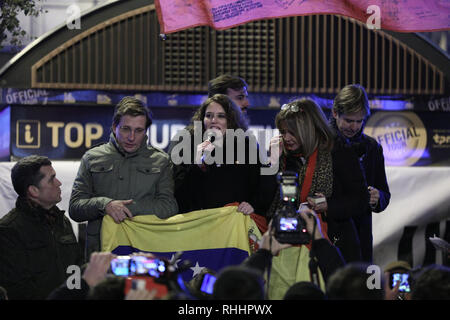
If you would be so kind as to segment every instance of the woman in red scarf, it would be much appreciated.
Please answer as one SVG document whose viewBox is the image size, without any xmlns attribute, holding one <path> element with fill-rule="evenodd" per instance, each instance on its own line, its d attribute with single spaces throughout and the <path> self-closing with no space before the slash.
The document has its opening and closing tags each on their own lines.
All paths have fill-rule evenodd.
<svg viewBox="0 0 450 320">
<path fill-rule="evenodd" d="M 281 155 L 271 155 L 272 165 L 276 162 L 278 162 L 280 172 L 291 171 L 298 173 L 299 178 L 298 182 L 299 188 L 299 192 L 297 200 L 297 206 L 301 203 L 308 202 L 311 208 L 322 215 L 321 220 L 325 220 L 323 216 L 327 208 L 327 201 L 315 204 L 313 197 L 318 196 L 327 197 L 331 196 L 333 183 L 332 160 L 331 152 L 333 144 L 333 135 L 327 124 L 326 118 L 319 106 L 313 101 L 309 99 L 300 99 L 283 106 L 282 110 L 276 116 L 275 123 L 281 135 L 272 138 L 271 145 L 271 150 L 275 150 L 274 146 L 277 145 L 277 149 L 281 151 Z M 281 202 L 279 194 L 275 197 L 270 213 L 274 214 Z"/>
<path fill-rule="evenodd" d="M 327 203 L 326 198 L 332 196 L 333 186 L 332 150 L 334 137 L 327 123 L 326 117 L 318 105 L 310 99 L 300 99 L 283 106 L 281 111 L 276 116 L 275 123 L 280 132 L 279 136 L 272 138 L 271 143 L 271 159 L 272 165 L 279 165 L 279 172 L 292 171 L 298 173 L 298 194 L 296 203 L 297 207 L 302 203 L 308 202 L 310 207 L 317 212 L 320 219 L 321 228 L 326 239 L 326 217 Z M 309 253 L 311 244 L 295 246 L 283 250 L 273 259 L 268 291 L 270 299 L 281 299 L 290 286 L 299 281 L 311 281 L 308 264 L 310 260 Z M 274 216 L 282 205 L 282 201 L 278 190 L 268 214 L 268 219 Z M 321 196 L 325 201 L 317 204 L 313 201 L 313 196 Z M 319 277 L 321 289 L 325 288 L 321 273 Z"/>
</svg>

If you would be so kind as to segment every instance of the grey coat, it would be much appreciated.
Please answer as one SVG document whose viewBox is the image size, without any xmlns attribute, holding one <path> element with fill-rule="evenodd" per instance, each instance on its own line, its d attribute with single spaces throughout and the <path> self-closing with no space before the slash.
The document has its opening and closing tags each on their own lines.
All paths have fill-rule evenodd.
<svg viewBox="0 0 450 320">
<path fill-rule="evenodd" d="M 109 143 L 104 144 L 87 151 L 82 158 L 77 176 L 74 182 L 69 207 L 69 215 L 74 221 L 81 222 L 87 221 L 86 252 L 87 260 L 92 252 L 101 250 L 100 235 L 102 221 L 106 205 L 113 200 L 123 200 L 134 199 L 133 203 L 127 206 L 133 215 L 148 215 L 153 214 L 163 219 L 177 214 L 178 206 L 173 194 L 174 188 L 172 165 L 166 153 L 151 146 L 147 146 L 145 138 L 139 149 L 133 153 L 125 153 L 117 143 L 115 137 L 111 133 Z"/>
</svg>

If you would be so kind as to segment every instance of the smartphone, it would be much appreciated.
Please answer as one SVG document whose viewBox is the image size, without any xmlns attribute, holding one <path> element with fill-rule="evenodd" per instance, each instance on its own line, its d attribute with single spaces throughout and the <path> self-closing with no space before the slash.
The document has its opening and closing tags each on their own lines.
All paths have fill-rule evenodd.
<svg viewBox="0 0 450 320">
<path fill-rule="evenodd" d="M 408 293 L 410 292 L 409 273 L 391 273 L 390 278 L 390 287 L 393 288 L 395 287 L 398 281 L 400 281 L 399 292 L 404 292 Z"/>
<path fill-rule="evenodd" d="M 213 289 L 216 278 L 214 275 L 207 273 L 205 273 L 201 286 L 200 290 L 205 293 L 207 294 L 211 294 L 213 293 Z"/>
<path fill-rule="evenodd" d="M 111 269 L 114 274 L 118 276 L 124 276 L 126 277 L 136 275 L 144 275 L 151 276 L 157 278 L 161 277 L 166 271 L 166 264 L 164 260 L 154 258 L 150 258 L 145 256 L 119 256 L 111 261 Z"/>
<path fill-rule="evenodd" d="M 125 276 L 125 277 L 130 275 L 129 265 L 131 256 L 118 256 L 118 257 L 112 260 L 111 263 L 111 269 L 112 273 L 118 276 Z"/>
<path fill-rule="evenodd" d="M 159 259 L 142 256 L 132 256 L 130 261 L 129 266 L 130 275 L 148 275 L 153 277 L 158 278 L 162 276 L 166 270 L 166 265 L 164 261 Z"/>
<path fill-rule="evenodd" d="M 326 202 L 326 198 L 322 196 L 316 195 L 315 195 L 311 197 L 313 202 L 314 202 L 316 206 L 317 205 L 321 203 Z"/>
</svg>

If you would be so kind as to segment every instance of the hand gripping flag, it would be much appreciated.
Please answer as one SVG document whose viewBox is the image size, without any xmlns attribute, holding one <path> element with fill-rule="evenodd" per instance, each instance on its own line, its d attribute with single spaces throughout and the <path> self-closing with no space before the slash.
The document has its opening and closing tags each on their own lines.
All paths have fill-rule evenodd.
<svg viewBox="0 0 450 320">
<path fill-rule="evenodd" d="M 385 29 L 400 32 L 410 32 L 448 30 L 450 26 L 450 0 L 408 0 L 396 1 L 374 0 L 349 0 L 345 1 L 339 0 L 155 0 L 156 9 L 162 33 L 170 33 L 197 26 L 208 25 L 215 29 L 225 29 L 256 20 L 295 16 L 319 14 L 332 14 L 350 17 L 365 23 L 369 28 Z"/>
<path fill-rule="evenodd" d="M 152 215 L 136 216 L 131 220 L 127 220 L 117 225 L 110 216 L 103 217 L 101 236 L 102 251 L 110 251 L 118 255 L 126 255 L 136 252 L 149 252 L 161 257 L 172 260 L 176 252 L 183 251 L 183 254 L 179 257 L 180 261 L 175 261 L 178 265 L 184 260 L 189 260 L 193 266 L 182 274 L 184 280 L 188 281 L 205 267 L 217 271 L 228 265 L 234 265 L 242 263 L 257 247 L 256 241 L 260 239 L 261 235 L 255 223 L 250 217 L 236 211 L 237 206 L 195 211 L 189 213 L 177 215 L 164 220 Z"/>
</svg>

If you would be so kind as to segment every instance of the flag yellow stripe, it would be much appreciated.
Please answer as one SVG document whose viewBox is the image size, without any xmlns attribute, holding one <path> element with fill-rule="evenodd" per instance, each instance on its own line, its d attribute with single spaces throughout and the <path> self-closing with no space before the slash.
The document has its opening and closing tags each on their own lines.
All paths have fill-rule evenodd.
<svg viewBox="0 0 450 320">
<path fill-rule="evenodd" d="M 260 233 L 255 223 L 250 217 L 236 211 L 237 207 L 233 206 L 213 209 L 194 211 L 189 213 L 176 215 L 167 219 L 160 219 L 154 215 L 136 216 L 117 225 L 110 216 L 105 216 L 102 223 L 102 230 L 101 234 L 103 251 L 111 251 L 120 246 L 130 246 L 144 251 L 157 252 L 167 252 L 224 248 L 238 248 L 251 253 L 248 240 L 249 230 L 260 239 Z"/>
</svg>

